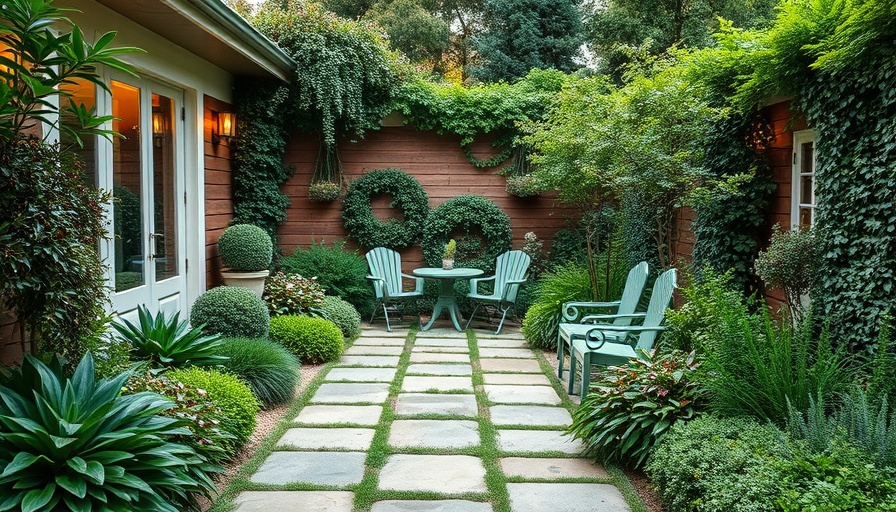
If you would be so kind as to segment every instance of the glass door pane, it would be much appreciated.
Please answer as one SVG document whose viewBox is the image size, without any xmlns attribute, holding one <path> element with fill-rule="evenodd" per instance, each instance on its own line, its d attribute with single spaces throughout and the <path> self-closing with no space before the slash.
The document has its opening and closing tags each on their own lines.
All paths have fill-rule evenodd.
<svg viewBox="0 0 896 512">
<path fill-rule="evenodd" d="M 152 128 L 153 132 L 152 173 L 154 202 L 152 256 L 155 263 L 156 275 L 154 279 L 158 282 L 178 275 L 178 246 L 176 204 L 176 175 L 174 133 L 175 107 L 173 99 L 159 94 L 152 94 Z"/>
<path fill-rule="evenodd" d="M 120 292 L 145 285 L 144 252 L 145 229 L 143 221 L 142 202 L 143 192 L 140 129 L 141 123 L 140 88 L 112 80 L 110 85 L 112 100 L 113 130 L 124 136 L 113 138 L 113 152 L 112 159 L 114 204 L 113 208 L 114 256 L 113 261 L 115 276 L 115 291 Z"/>
</svg>

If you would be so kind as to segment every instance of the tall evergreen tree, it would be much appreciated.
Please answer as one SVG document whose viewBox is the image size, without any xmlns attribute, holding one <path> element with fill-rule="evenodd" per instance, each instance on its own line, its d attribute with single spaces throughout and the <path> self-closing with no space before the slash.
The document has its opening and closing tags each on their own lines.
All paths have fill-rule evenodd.
<svg viewBox="0 0 896 512">
<path fill-rule="evenodd" d="M 475 48 L 482 60 L 482 64 L 472 69 L 472 76 L 483 81 L 513 80 L 524 76 L 533 68 L 546 69 L 551 68 L 569 72 L 579 68 L 574 59 L 580 55 L 580 48 L 583 42 L 582 15 L 576 0 L 486 0 L 484 21 L 485 31 L 475 38 Z"/>
</svg>

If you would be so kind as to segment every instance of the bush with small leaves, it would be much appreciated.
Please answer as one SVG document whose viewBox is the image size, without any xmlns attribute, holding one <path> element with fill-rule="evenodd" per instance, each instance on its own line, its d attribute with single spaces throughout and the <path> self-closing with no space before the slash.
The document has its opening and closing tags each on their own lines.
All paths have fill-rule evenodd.
<svg viewBox="0 0 896 512">
<path fill-rule="evenodd" d="M 182 383 L 187 386 L 205 391 L 209 400 L 223 412 L 221 427 L 234 438 L 230 450 L 238 449 L 248 441 L 256 426 L 256 415 L 259 410 L 259 403 L 249 387 L 236 376 L 211 369 L 196 367 L 170 370 L 166 375 L 170 380 Z"/>
<path fill-rule="evenodd" d="M 325 319 L 306 316 L 285 315 L 272 318 L 270 335 L 271 339 L 283 345 L 299 358 L 305 364 L 315 364 L 337 360 L 344 350 L 344 340 L 341 330 L 332 322 Z"/>
<path fill-rule="evenodd" d="M 267 337 L 269 330 L 270 316 L 266 304 L 250 290 L 245 288 L 222 286 L 207 291 L 198 297 L 191 308 L 190 317 L 190 323 L 195 326 L 205 324 L 203 332 L 210 334 L 220 334 L 227 336 Z"/>
<path fill-rule="evenodd" d="M 227 228 L 220 237 L 218 243 L 219 251 L 223 265 L 233 271 L 256 271 L 267 270 L 270 266 L 273 254 L 273 243 L 268 233 L 261 228 L 251 224 L 237 224 Z"/>
<path fill-rule="evenodd" d="M 294 397 L 300 374 L 300 364 L 296 357 L 283 346 L 262 338 L 224 338 L 220 353 L 229 358 L 222 366 L 229 372 L 237 376 L 249 385 L 255 395 L 266 407 L 287 401 Z"/>
<path fill-rule="evenodd" d="M 355 308 L 348 302 L 338 297 L 328 296 L 324 298 L 324 303 L 322 310 L 326 317 L 328 319 L 337 325 L 345 337 L 353 337 L 360 334 L 361 317 Z"/>
</svg>

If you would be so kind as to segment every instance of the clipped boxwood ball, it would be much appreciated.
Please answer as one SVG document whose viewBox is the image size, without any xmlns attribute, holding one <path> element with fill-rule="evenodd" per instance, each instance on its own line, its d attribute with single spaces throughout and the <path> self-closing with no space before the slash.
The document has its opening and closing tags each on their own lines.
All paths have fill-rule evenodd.
<svg viewBox="0 0 896 512">
<path fill-rule="evenodd" d="M 198 297 L 191 309 L 190 316 L 190 323 L 194 326 L 205 324 L 204 332 L 210 334 L 222 334 L 226 336 L 263 337 L 268 336 L 270 319 L 267 305 L 249 289 L 239 287 L 221 286 L 207 291 Z"/>
<path fill-rule="evenodd" d="M 286 347 L 305 364 L 316 364 L 337 360 L 344 350 L 344 342 L 342 332 L 334 323 L 326 319 L 307 316 L 285 315 L 270 319 L 270 338 Z"/>
<path fill-rule="evenodd" d="M 423 254 L 427 264 L 433 267 L 440 267 L 444 248 L 449 239 L 459 238 L 457 260 L 454 267 L 468 267 L 481 269 L 488 273 L 494 270 L 495 261 L 498 256 L 511 249 L 512 234 L 509 217 L 496 205 L 484 197 L 472 195 L 462 195 L 450 199 L 433 210 L 426 220 L 422 243 Z M 476 227 L 481 233 L 484 246 L 477 256 L 462 255 L 460 248 L 462 239 L 477 240 L 472 234 L 476 233 Z"/>
<path fill-rule="evenodd" d="M 398 169 L 381 169 L 371 171 L 350 184 L 343 200 L 342 218 L 344 227 L 349 237 L 354 239 L 362 246 L 370 248 L 376 247 L 401 248 L 413 245 L 420 239 L 424 222 L 429 212 L 428 197 L 419 182 L 412 176 Z M 401 210 L 404 220 L 393 219 L 382 221 L 376 218 L 371 207 L 371 201 L 374 197 L 387 194 L 393 196 L 391 207 Z"/>
<path fill-rule="evenodd" d="M 273 254 L 273 243 L 268 233 L 258 226 L 247 224 L 237 224 L 227 228 L 220 237 L 218 241 L 219 251 L 222 260 L 223 266 L 235 271 L 256 271 L 267 270 L 270 266 Z"/>
<path fill-rule="evenodd" d="M 361 319 L 360 315 L 353 305 L 346 301 L 338 297 L 332 296 L 325 296 L 322 309 L 328 319 L 334 323 L 346 337 L 353 337 L 360 334 Z"/>
<path fill-rule="evenodd" d="M 249 386 L 243 382 L 237 377 L 217 370 L 197 367 L 171 370 L 165 374 L 170 379 L 205 391 L 209 400 L 219 407 L 226 418 L 222 421 L 222 428 L 234 436 L 236 442 L 234 448 L 239 448 L 248 441 L 256 426 L 256 415 L 260 408 L 259 403 Z"/>
</svg>

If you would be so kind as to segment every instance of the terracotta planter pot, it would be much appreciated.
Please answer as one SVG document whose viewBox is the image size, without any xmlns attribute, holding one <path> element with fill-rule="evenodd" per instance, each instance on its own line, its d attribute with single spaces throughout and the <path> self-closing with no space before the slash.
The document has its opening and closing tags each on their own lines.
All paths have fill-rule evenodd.
<svg viewBox="0 0 896 512">
<path fill-rule="evenodd" d="M 251 289 L 260 299 L 262 296 L 266 279 L 271 271 L 267 270 L 250 272 L 240 272 L 227 270 L 223 270 L 221 274 L 225 284 L 229 286 L 233 286 Z"/>
</svg>

